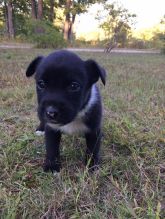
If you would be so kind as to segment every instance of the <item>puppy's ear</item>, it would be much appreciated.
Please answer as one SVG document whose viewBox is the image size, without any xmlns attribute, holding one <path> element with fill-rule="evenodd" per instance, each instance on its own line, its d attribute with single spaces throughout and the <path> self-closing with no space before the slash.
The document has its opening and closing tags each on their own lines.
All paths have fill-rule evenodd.
<svg viewBox="0 0 165 219">
<path fill-rule="evenodd" d="M 39 56 L 35 58 L 29 65 L 26 71 L 26 76 L 28 77 L 32 76 L 35 72 L 37 68 L 37 67 L 41 61 L 44 57 L 43 56 Z"/>
<path fill-rule="evenodd" d="M 89 59 L 90 60 L 85 61 L 85 64 L 87 71 L 89 74 L 91 84 L 92 84 L 96 83 L 99 79 L 100 77 L 102 82 L 105 86 L 106 78 L 106 71 L 93 60 Z"/>
</svg>

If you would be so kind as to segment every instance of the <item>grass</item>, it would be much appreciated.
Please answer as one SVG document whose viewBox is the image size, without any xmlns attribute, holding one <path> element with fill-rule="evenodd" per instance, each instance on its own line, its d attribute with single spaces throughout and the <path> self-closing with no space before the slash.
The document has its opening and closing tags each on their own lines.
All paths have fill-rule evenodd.
<svg viewBox="0 0 165 219">
<path fill-rule="evenodd" d="M 103 125 L 104 135 L 101 153 L 102 161 L 100 171 L 94 174 L 89 174 L 84 167 L 83 163 L 85 144 L 83 137 L 63 136 L 61 152 L 63 168 L 60 175 L 45 174 L 42 170 L 42 164 L 45 152 L 43 138 L 34 136 L 34 131 L 38 123 L 36 113 L 36 101 L 34 81 L 25 77 L 25 70 L 28 64 L 36 55 L 47 54 L 52 50 L 22 49 L 17 49 L 4 50 L 0 49 L 0 56 L 0 105 L 0 117 L 1 171 L 0 192 L 1 204 L 1 219 L 37 218 L 78 219 L 131 219 L 135 218 L 142 219 L 165 219 L 165 71 L 165 57 L 157 54 L 116 54 L 88 53 L 80 52 L 80 56 L 85 59 L 92 58 L 96 60 L 107 69 L 107 83 L 105 88 L 100 84 L 104 105 L 104 120 Z"/>
</svg>

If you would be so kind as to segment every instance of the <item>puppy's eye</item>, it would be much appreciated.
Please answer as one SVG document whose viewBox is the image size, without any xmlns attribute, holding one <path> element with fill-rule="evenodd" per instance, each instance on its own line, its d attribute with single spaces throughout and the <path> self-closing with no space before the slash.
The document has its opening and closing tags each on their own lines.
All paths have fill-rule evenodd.
<svg viewBox="0 0 165 219">
<path fill-rule="evenodd" d="M 43 80 L 39 80 L 37 83 L 37 87 L 40 89 L 44 89 L 45 87 L 45 82 Z"/>
<path fill-rule="evenodd" d="M 80 90 L 80 84 L 77 82 L 73 82 L 68 86 L 68 90 L 72 92 L 76 92 Z"/>
</svg>

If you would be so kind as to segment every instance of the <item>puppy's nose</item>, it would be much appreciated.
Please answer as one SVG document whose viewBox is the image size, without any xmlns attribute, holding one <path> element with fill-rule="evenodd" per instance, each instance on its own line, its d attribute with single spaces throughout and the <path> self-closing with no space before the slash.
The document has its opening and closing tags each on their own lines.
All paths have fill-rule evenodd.
<svg viewBox="0 0 165 219">
<path fill-rule="evenodd" d="M 58 109 L 52 106 L 50 106 L 46 108 L 46 116 L 51 119 L 55 119 L 57 117 L 58 113 Z"/>
</svg>

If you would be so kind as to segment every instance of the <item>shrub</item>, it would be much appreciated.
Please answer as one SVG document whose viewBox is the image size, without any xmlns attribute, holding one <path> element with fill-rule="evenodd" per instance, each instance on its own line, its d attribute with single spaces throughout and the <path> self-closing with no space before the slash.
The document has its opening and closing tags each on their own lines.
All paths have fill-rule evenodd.
<svg viewBox="0 0 165 219">
<path fill-rule="evenodd" d="M 157 34 L 156 32 L 153 38 L 153 42 L 155 42 L 159 43 L 159 47 L 157 48 L 161 49 L 161 53 L 164 54 L 165 54 L 165 33 L 161 32 L 163 33 L 159 32 Z"/>
<path fill-rule="evenodd" d="M 36 44 L 36 47 L 41 48 L 61 48 L 66 46 L 66 42 L 64 41 L 62 33 L 54 26 L 49 22 L 45 21 L 35 20 L 28 20 L 26 24 L 26 27 L 24 31 L 24 36 L 21 37 L 26 37 L 31 42 Z"/>
<path fill-rule="evenodd" d="M 160 38 L 162 42 L 162 46 L 161 51 L 162 54 L 165 54 L 165 34 L 162 34 L 161 38 Z"/>
</svg>

